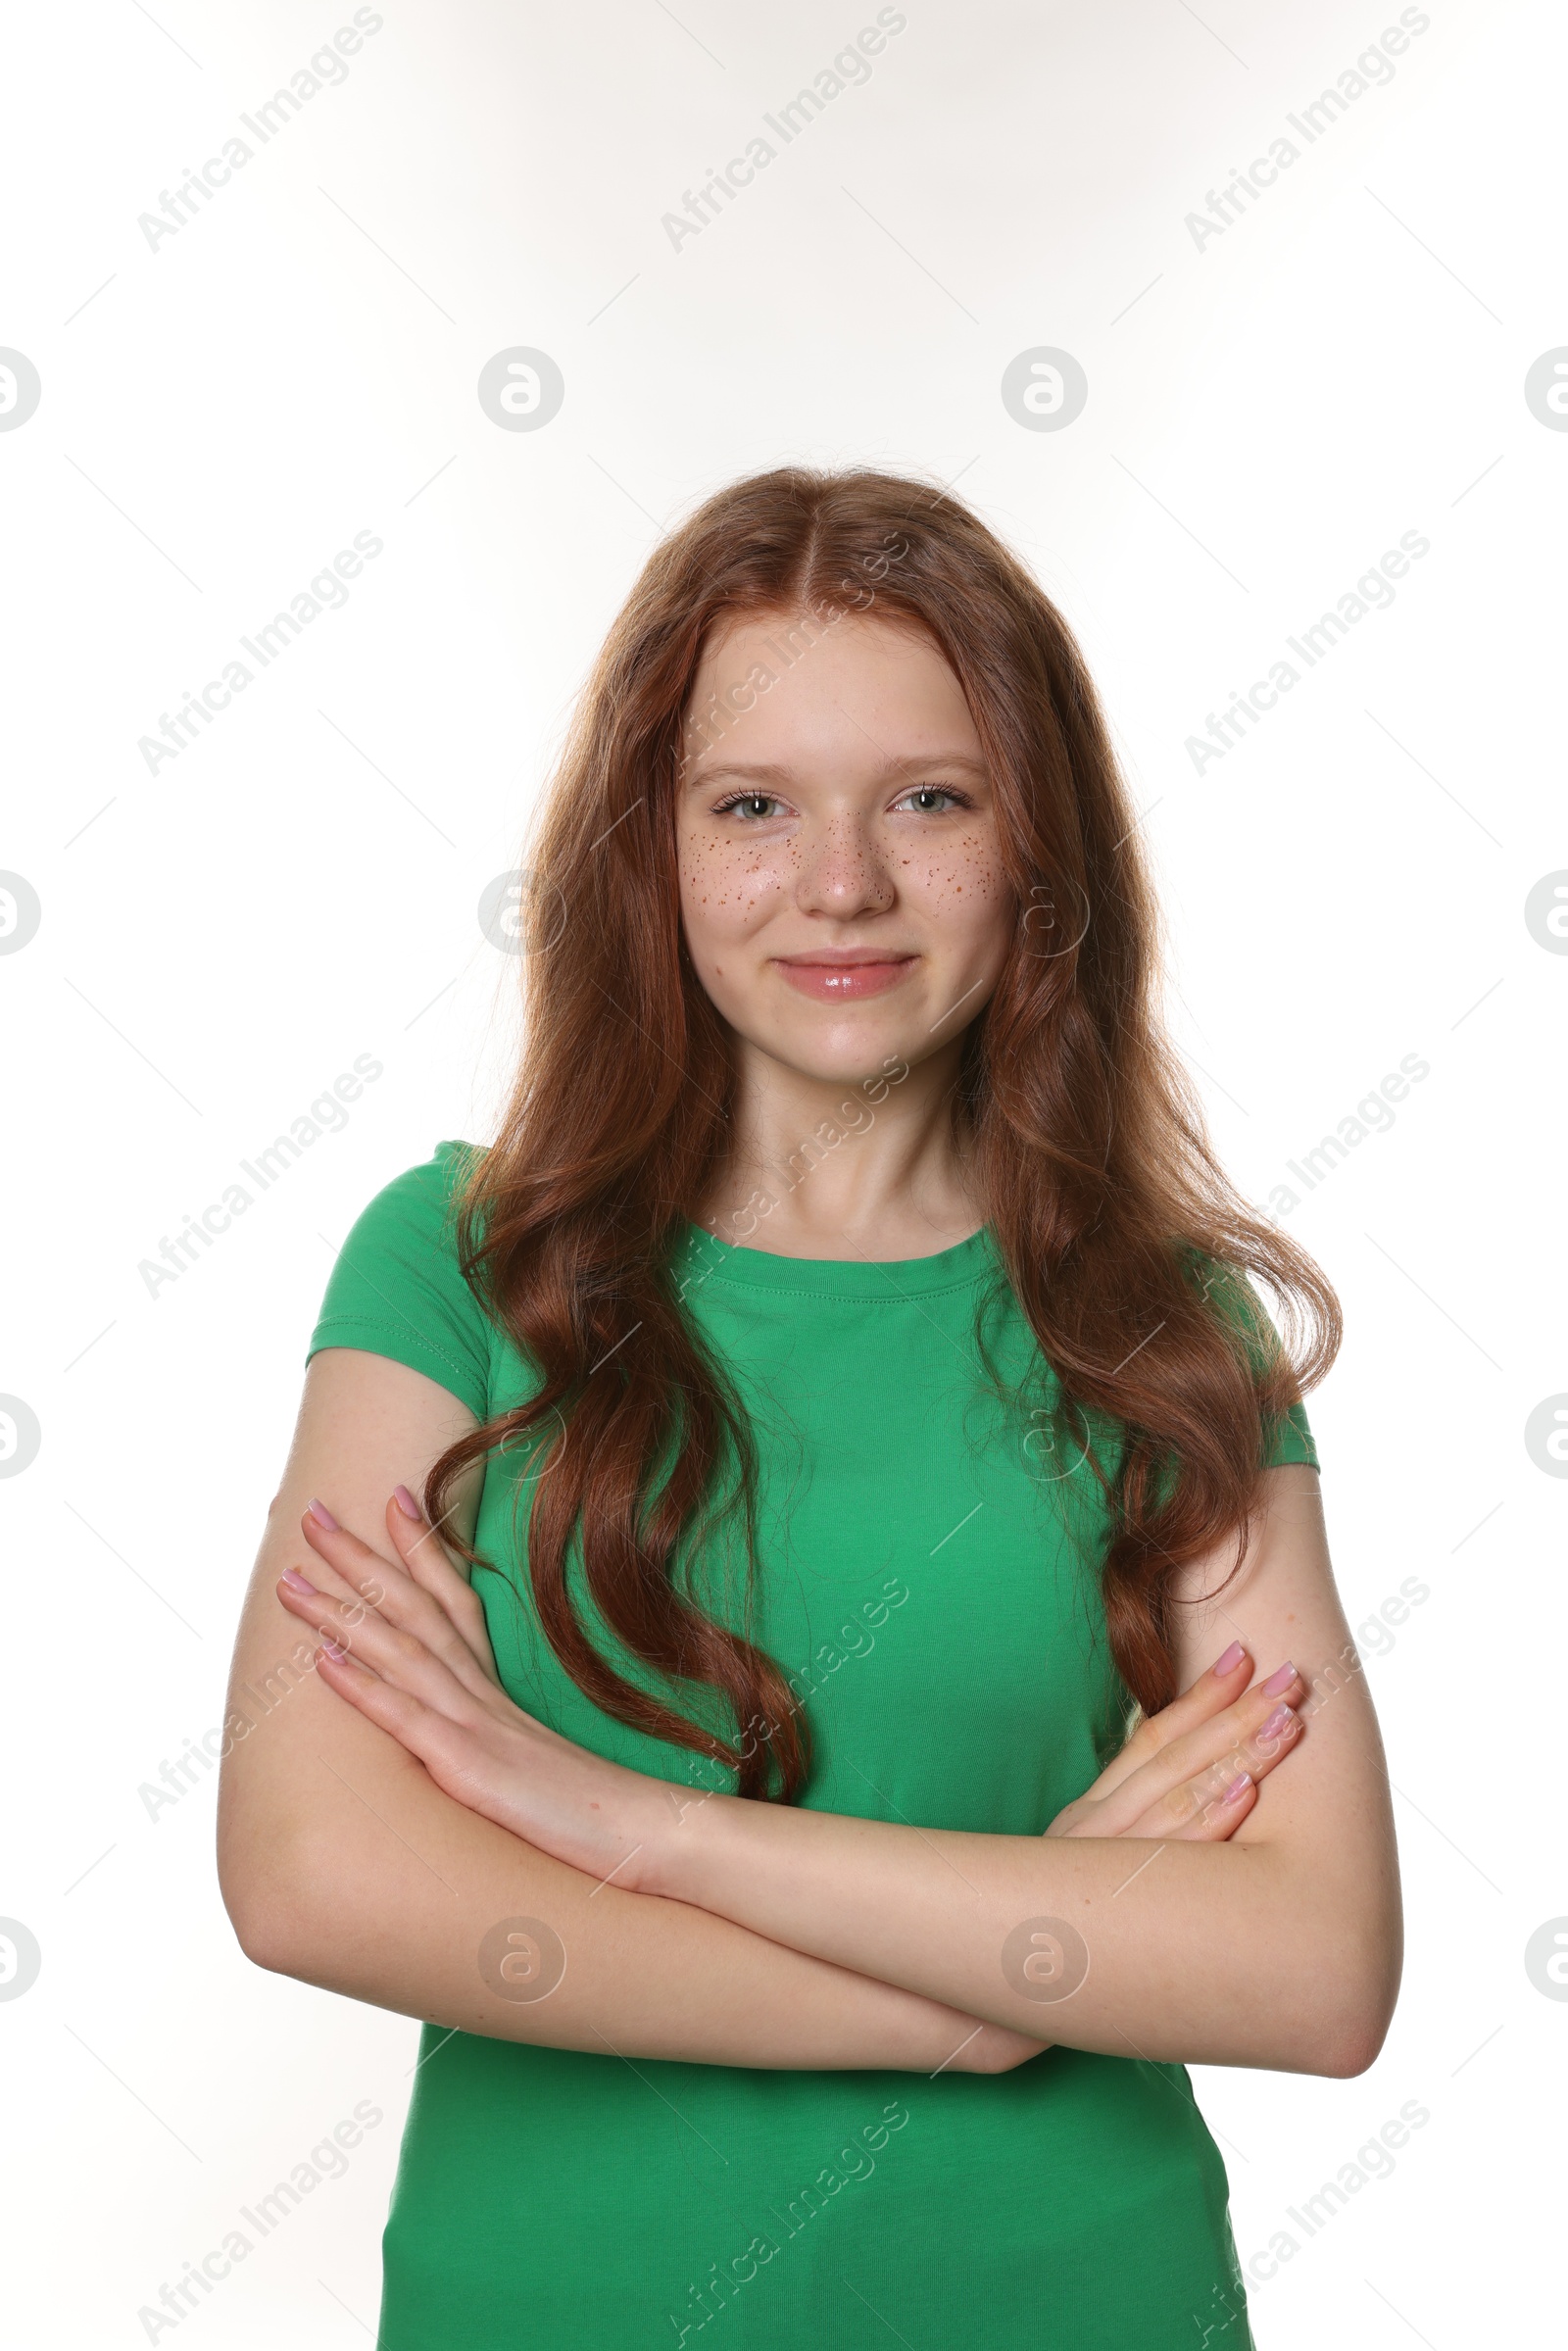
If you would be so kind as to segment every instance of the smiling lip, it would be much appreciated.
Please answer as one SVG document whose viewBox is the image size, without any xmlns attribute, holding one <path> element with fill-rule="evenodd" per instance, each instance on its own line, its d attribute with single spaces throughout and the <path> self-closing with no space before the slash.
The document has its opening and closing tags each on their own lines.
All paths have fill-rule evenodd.
<svg viewBox="0 0 1568 2351">
<path fill-rule="evenodd" d="M 878 949 L 845 949 L 773 958 L 785 979 L 796 991 L 822 1001 L 857 1001 L 876 996 L 897 985 L 917 959 L 914 955 L 892 955 Z"/>
</svg>

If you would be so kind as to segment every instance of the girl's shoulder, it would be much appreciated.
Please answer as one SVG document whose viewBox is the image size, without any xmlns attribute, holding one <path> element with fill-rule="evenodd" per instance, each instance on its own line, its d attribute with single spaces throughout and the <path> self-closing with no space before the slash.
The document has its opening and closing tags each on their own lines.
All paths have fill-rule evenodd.
<svg viewBox="0 0 1568 2351">
<path fill-rule="evenodd" d="M 488 1408 L 492 1327 L 479 1297 L 463 1270 L 457 1214 L 466 1182 L 484 1154 L 483 1148 L 451 1138 L 437 1144 L 430 1157 L 393 1177 L 362 1209 L 336 1257 L 307 1354 L 331 1347 L 358 1347 L 405 1362 L 449 1388 L 481 1419 Z"/>
</svg>

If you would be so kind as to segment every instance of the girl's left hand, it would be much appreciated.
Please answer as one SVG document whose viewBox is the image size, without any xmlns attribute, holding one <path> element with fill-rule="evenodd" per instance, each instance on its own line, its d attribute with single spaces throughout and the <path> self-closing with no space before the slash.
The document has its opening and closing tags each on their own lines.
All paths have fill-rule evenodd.
<svg viewBox="0 0 1568 2351">
<path fill-rule="evenodd" d="M 318 1502 L 301 1520 L 302 1533 L 320 1563 L 310 1578 L 290 1567 L 275 1587 L 281 1605 L 324 1637 L 316 1660 L 319 1678 L 415 1755 L 445 1793 L 563 1862 L 630 1890 L 640 1890 L 653 1854 L 677 1825 L 691 1791 L 602 1759 L 556 1734 L 514 1705 L 496 1680 L 476 1595 L 447 1557 L 426 1522 L 393 1500 L 386 1511 L 389 1537 L 402 1564 L 395 1564 L 338 1525 Z"/>
</svg>

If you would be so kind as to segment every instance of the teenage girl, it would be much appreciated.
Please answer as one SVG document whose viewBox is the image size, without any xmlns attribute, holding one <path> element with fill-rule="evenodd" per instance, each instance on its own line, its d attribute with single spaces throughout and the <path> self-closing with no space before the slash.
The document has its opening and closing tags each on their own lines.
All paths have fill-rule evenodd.
<svg viewBox="0 0 1568 2351">
<path fill-rule="evenodd" d="M 222 1889 L 242 1946 L 257 1964 L 426 2022 L 384 2247 L 383 2351 L 633 2351 L 642 2346 L 1163 2351 L 1250 2342 L 1220 2155 L 1194 2103 L 1186 2063 L 1350 2077 L 1378 2054 L 1398 1984 L 1400 1921 L 1387 1783 L 1371 1704 L 1334 1587 L 1303 1394 L 1333 1359 L 1338 1308 L 1318 1268 L 1229 1186 L 1156 1018 L 1153 900 L 1094 691 L 1065 623 L 1021 564 L 956 499 L 896 476 L 789 469 L 725 490 L 656 550 L 610 634 L 547 805 L 522 905 L 527 1048 L 499 1135 L 486 1151 L 448 1142 L 373 1199 L 343 1248 L 315 1333 L 298 1425 L 239 1634 L 220 1830 Z M 1289 1352 L 1248 1274 L 1283 1300 Z"/>
</svg>

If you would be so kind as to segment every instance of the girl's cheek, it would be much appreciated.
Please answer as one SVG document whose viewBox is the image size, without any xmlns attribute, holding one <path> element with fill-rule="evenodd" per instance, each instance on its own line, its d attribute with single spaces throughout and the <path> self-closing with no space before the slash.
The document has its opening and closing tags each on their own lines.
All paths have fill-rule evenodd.
<svg viewBox="0 0 1568 2351">
<path fill-rule="evenodd" d="M 784 844 L 750 844 L 730 836 L 710 840 L 696 836 L 681 846 L 680 876 L 683 900 L 693 920 L 729 926 L 744 922 L 771 908 L 791 883 L 793 851 Z"/>
<path fill-rule="evenodd" d="M 993 855 L 961 851 L 906 859 L 900 876 L 903 889 L 931 912 L 953 914 L 993 911 L 1004 903 L 1006 887 L 1001 863 Z"/>
</svg>

